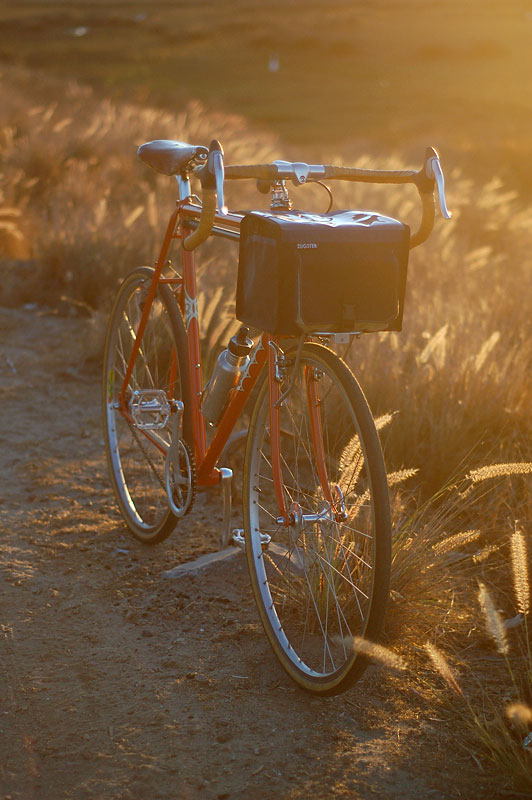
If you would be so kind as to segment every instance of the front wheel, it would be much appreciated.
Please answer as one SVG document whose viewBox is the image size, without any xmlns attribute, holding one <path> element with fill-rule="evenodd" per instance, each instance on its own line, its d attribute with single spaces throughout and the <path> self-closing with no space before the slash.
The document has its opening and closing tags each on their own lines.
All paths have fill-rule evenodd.
<svg viewBox="0 0 532 800">
<path fill-rule="evenodd" d="M 382 626 L 389 590 L 391 551 L 391 528 L 387 478 L 378 436 L 367 402 L 349 367 L 335 354 L 319 344 L 304 344 L 295 376 L 296 351 L 287 353 L 287 368 L 280 391 L 285 391 L 293 380 L 293 387 L 280 406 L 280 440 L 282 483 L 286 509 L 290 512 L 290 525 L 282 524 L 274 487 L 271 451 L 267 369 L 264 373 L 250 422 L 244 470 L 244 512 L 246 552 L 253 590 L 265 631 L 282 666 L 301 687 L 316 694 L 337 694 L 347 689 L 362 675 L 368 660 L 356 652 L 355 637 L 376 641 Z M 319 413 L 319 424 L 311 424 L 309 381 Z M 316 427 L 320 432 L 321 444 L 316 442 Z"/>
</svg>

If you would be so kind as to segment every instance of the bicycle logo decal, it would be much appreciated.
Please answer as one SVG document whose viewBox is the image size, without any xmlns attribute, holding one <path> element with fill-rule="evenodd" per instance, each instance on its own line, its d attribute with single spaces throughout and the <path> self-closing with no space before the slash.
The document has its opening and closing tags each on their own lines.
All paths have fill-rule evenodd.
<svg viewBox="0 0 532 800">
<path fill-rule="evenodd" d="M 185 327 L 187 331 L 193 318 L 197 321 L 198 319 L 197 298 L 191 298 L 185 287 L 184 291 L 185 307 Z"/>
</svg>

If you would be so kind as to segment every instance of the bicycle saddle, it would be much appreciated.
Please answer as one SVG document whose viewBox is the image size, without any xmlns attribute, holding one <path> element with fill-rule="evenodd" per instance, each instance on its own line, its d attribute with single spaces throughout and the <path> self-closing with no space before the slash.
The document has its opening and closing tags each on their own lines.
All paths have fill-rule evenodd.
<svg viewBox="0 0 532 800">
<path fill-rule="evenodd" d="M 208 155 L 208 148 L 201 146 L 194 146 L 182 142 L 170 140 L 154 140 L 140 146 L 137 151 L 137 155 L 146 163 L 157 171 L 168 176 L 174 175 L 182 171 L 192 159 L 201 154 Z"/>
</svg>

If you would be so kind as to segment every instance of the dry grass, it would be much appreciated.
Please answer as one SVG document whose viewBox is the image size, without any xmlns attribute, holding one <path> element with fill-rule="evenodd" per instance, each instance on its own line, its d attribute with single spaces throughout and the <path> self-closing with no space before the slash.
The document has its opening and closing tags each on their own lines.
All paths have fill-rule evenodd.
<svg viewBox="0 0 532 800">
<path fill-rule="evenodd" d="M 528 569 L 528 560 L 526 539 L 524 534 L 521 530 L 516 530 L 511 537 L 511 552 L 512 570 L 517 611 L 521 614 L 527 615 L 530 608 L 530 589 Z"/>
<path fill-rule="evenodd" d="M 53 303 L 62 293 L 84 301 L 94 308 L 107 307 L 120 279 L 139 263 L 153 263 L 175 198 L 175 183 L 143 166 L 135 155 L 138 145 L 152 138 L 172 138 L 196 142 L 209 141 L 216 133 L 224 139 L 229 160 L 242 163 L 253 157 L 268 159 L 273 156 L 269 137 L 260 140 L 247 132 L 242 119 L 208 113 L 195 102 L 178 115 L 146 108 L 97 100 L 87 88 L 40 78 L 37 86 L 31 73 L 5 68 L 1 74 L 3 105 L 0 111 L 0 143 L 2 155 L 0 175 L 0 257 L 12 260 L 35 259 L 34 279 L 31 285 L 17 285 L 10 281 L 9 292 L 3 291 L 3 302 L 39 301 Z M 216 283 L 207 279 L 206 291 L 234 280 L 226 248 L 214 263 L 206 246 L 205 275 L 215 271 Z"/>
<path fill-rule="evenodd" d="M 531 435 L 530 414 L 532 387 L 529 377 L 532 365 L 532 352 L 528 343 L 528 320 L 532 309 L 526 288 L 532 266 L 530 247 L 532 221 L 527 206 L 495 180 L 486 186 L 474 185 L 461 174 L 447 175 L 449 203 L 454 213 L 453 222 L 438 221 L 429 242 L 411 253 L 403 333 L 363 337 L 351 351 L 351 361 L 376 414 L 397 411 L 397 418 L 385 440 L 387 461 L 396 466 L 403 464 L 420 468 L 427 497 L 434 493 L 465 465 L 471 469 L 490 461 L 529 461 Z M 336 192 L 338 206 L 384 209 L 393 216 L 409 219 L 416 226 L 415 201 L 397 191 L 392 194 L 380 188 L 350 189 L 340 186 Z"/>
<path fill-rule="evenodd" d="M 458 683 L 454 672 L 444 655 L 433 643 L 427 642 L 425 645 L 425 649 L 429 656 L 435 668 L 444 680 L 455 693 L 460 696 L 464 696 L 462 690 Z"/>
<path fill-rule="evenodd" d="M 392 670 L 403 671 L 407 669 L 407 662 L 397 653 L 388 648 L 360 637 L 352 637 L 346 643 L 356 652 L 366 657 L 372 661 L 376 662 Z"/>
<path fill-rule="evenodd" d="M 495 178 L 488 185 L 476 185 L 457 171 L 446 176 L 454 222 L 438 222 L 430 242 L 411 255 L 404 332 L 363 337 L 352 346 L 348 357 L 375 411 L 388 465 L 394 522 L 392 603 L 386 631 L 392 643 L 399 630 L 404 642 L 426 641 L 429 658 L 454 692 L 469 697 L 445 656 L 472 631 L 484 648 L 491 642 L 477 618 L 475 594 L 480 581 L 482 608 L 501 654 L 494 699 L 479 690 L 462 705 L 488 756 L 523 782 L 529 753 L 522 748 L 532 697 L 528 628 L 532 458 L 532 352 L 529 341 L 532 218 L 524 202 Z M 74 84 L 55 83 L 15 69 L 4 69 L 0 118 L 0 254 L 3 277 L 0 301 L 7 306 L 31 302 L 55 304 L 65 295 L 95 310 L 99 328 L 120 279 L 133 267 L 152 262 L 175 197 L 173 182 L 152 172 L 134 158 L 136 145 L 155 137 L 207 142 L 216 134 L 226 146 L 228 163 L 267 160 L 284 155 L 271 139 L 251 133 L 242 119 L 207 112 L 195 103 L 179 114 L 99 100 L 91 91 Z M 206 363 L 233 331 L 234 248 L 202 247 L 199 302 L 207 323 L 204 344 Z M 335 186 L 336 206 L 378 209 L 416 224 L 416 198 L 396 189 Z M 261 199 L 252 186 L 229 187 L 231 206 L 241 208 Z M 302 188 L 296 204 L 320 210 L 320 195 Z M 346 470 L 360 446 L 354 439 L 345 450 Z M 379 160 L 379 167 L 402 165 L 402 156 Z M 515 598 L 508 596 L 510 564 Z M 376 166 L 372 160 L 360 157 L 358 166 Z M 514 630 L 505 625 L 518 612 Z M 329 161 L 341 162 L 343 157 L 329 153 Z"/>
<path fill-rule="evenodd" d="M 379 157 L 401 143 L 414 158 L 427 142 L 442 147 L 450 162 L 463 164 L 470 174 L 491 176 L 493 164 L 529 193 L 531 184 L 529 81 L 531 66 L 529 4 L 523 0 L 470 0 L 375 2 L 362 4 L 348 0 L 331 0 L 327 3 L 291 0 L 182 3 L 154 0 L 140 5 L 138 0 L 18 0 L 1 4 L 2 61 L 37 67 L 55 75 L 74 77 L 118 98 L 170 109 L 182 108 L 192 98 L 245 115 L 252 123 L 272 130 L 296 148 L 312 148 L 309 157 L 294 151 L 294 159 L 319 161 L 330 156 L 331 146 L 348 148 L 356 160 L 363 150 Z M 270 71 L 272 56 L 279 55 L 279 71 Z M 80 25 L 86 36 L 71 35 Z"/>
<path fill-rule="evenodd" d="M 474 666 L 462 662 L 464 684 L 468 684 L 467 690 L 461 686 L 442 653 L 435 659 L 433 645 L 426 647 L 436 669 L 460 700 L 444 698 L 452 712 L 459 720 L 465 734 L 462 738 L 462 747 L 473 754 L 478 753 L 489 760 L 514 790 L 528 794 L 532 791 L 532 773 L 530 769 L 530 753 L 532 722 L 532 710 L 529 705 L 532 698 L 532 665 L 527 616 L 523 615 L 513 630 L 506 630 L 510 627 L 504 620 L 492 593 L 485 585 L 481 584 L 479 592 L 479 605 L 489 637 L 493 640 L 500 657 L 500 662 L 491 663 L 490 680 L 486 682 L 475 670 Z M 513 568 L 518 608 L 523 599 L 521 580 L 524 569 L 528 581 L 528 568 L 522 561 L 517 567 L 521 575 L 515 575 L 515 562 Z"/>
<path fill-rule="evenodd" d="M 483 530 L 464 531 L 447 536 L 433 544 L 432 551 L 436 559 L 433 563 L 418 550 L 417 568 L 421 575 L 431 575 L 437 579 L 437 592 L 444 590 L 443 608 L 447 607 L 448 613 L 431 631 L 431 639 L 438 638 L 444 647 L 437 647 L 432 640 L 424 645 L 433 667 L 452 692 L 450 696 L 436 690 L 436 695 L 450 710 L 460 728 L 460 746 L 473 755 L 488 759 L 514 790 L 528 792 L 532 791 L 532 774 L 530 770 L 529 733 L 532 729 L 532 660 L 528 622 L 530 603 L 530 566 L 526 534 L 516 523 L 510 536 L 502 515 L 498 517 L 501 526 L 496 538 L 497 544 L 485 545 L 486 536 Z M 475 507 L 478 521 L 500 506 L 496 499 L 482 492 L 481 485 L 504 479 L 497 494 L 508 512 L 507 504 L 511 485 L 528 473 L 529 463 L 493 464 L 470 472 L 462 480 L 454 483 L 443 503 L 443 514 L 430 501 L 421 512 L 421 518 L 433 518 L 436 523 L 430 530 L 434 539 L 439 519 L 448 527 L 458 523 L 463 513 L 460 508 L 462 497 L 467 496 L 468 515 Z M 453 618 L 450 599 L 455 591 L 459 594 L 458 615 Z M 485 654 L 494 648 L 497 656 L 489 656 L 487 671 L 479 669 Z M 451 651 L 460 671 L 460 676 L 450 665 L 444 649 Z M 478 582 L 477 604 L 468 588 L 473 580 Z M 429 584 L 420 589 L 425 598 L 430 596 Z M 506 591 L 509 584 L 513 585 L 513 597 Z M 434 682 L 429 676 L 428 683 L 434 693 Z M 419 590 L 419 584 L 410 588 L 414 594 Z"/>
</svg>

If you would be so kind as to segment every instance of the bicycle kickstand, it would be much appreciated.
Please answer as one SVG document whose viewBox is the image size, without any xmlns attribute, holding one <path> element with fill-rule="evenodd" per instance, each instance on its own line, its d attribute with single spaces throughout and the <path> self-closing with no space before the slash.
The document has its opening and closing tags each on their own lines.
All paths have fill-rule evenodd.
<svg viewBox="0 0 532 800">
<path fill-rule="evenodd" d="M 220 470 L 221 486 L 223 495 L 224 509 L 222 528 L 220 538 L 221 549 L 228 548 L 230 534 L 232 506 L 231 489 L 233 473 L 231 469 L 222 467 Z"/>
</svg>

